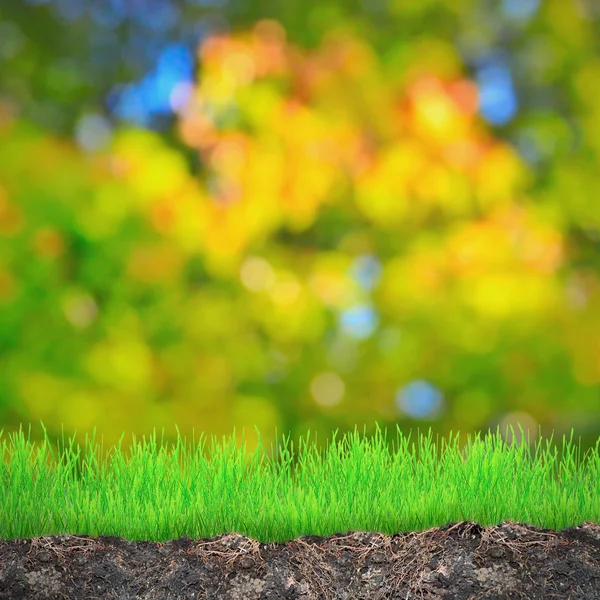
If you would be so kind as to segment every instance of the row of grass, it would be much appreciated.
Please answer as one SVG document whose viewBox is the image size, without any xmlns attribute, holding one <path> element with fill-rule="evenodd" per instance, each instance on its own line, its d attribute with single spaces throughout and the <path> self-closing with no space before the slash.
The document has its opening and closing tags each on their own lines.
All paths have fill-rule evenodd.
<svg viewBox="0 0 600 600">
<path fill-rule="evenodd" d="M 463 520 L 474 521 L 486 526 L 509 520 L 557 530 L 586 521 L 600 521 L 600 463 L 597 445 L 586 466 L 575 460 L 572 439 L 563 438 L 563 459 L 558 465 L 548 440 L 543 453 L 541 437 L 532 457 L 529 445 L 506 444 L 498 433 L 469 441 L 465 453 L 458 448 L 458 436 L 441 445 L 440 455 L 431 435 L 418 437 L 418 453 L 398 429 L 398 451 L 389 455 L 378 427 L 372 444 L 355 434 L 337 444 L 334 437 L 324 456 L 308 450 L 309 432 L 292 471 L 293 447 L 291 454 L 284 439 L 281 465 L 260 455 L 262 440 L 250 461 L 244 447 L 237 451 L 234 437 L 221 447 L 213 443 L 209 461 L 204 456 L 204 440 L 188 452 L 178 433 L 177 447 L 169 454 L 164 447 L 156 448 L 156 435 L 142 445 L 134 442 L 126 462 L 119 447 L 110 461 L 97 462 L 95 432 L 80 468 L 80 447 L 73 451 L 73 439 L 58 463 L 49 461 L 47 435 L 34 461 L 31 444 L 20 433 L 9 450 L 9 460 L 0 461 L 0 539 L 11 540 L 58 534 L 78 534 L 119 536 L 131 540 L 165 541 L 183 536 L 199 539 L 236 531 L 264 543 L 288 541 L 302 535 L 328 535 L 350 531 L 369 531 L 389 534 L 423 530 Z"/>
</svg>

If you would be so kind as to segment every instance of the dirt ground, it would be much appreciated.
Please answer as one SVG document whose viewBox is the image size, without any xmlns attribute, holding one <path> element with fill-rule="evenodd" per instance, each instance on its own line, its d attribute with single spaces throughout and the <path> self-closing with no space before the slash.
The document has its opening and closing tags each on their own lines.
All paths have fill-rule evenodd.
<svg viewBox="0 0 600 600">
<path fill-rule="evenodd" d="M 600 524 L 587 523 L 557 531 L 507 521 L 493 527 L 482 527 L 472 522 L 459 522 L 417 533 L 387 535 L 378 533 L 352 532 L 325 537 L 305 536 L 283 543 L 262 544 L 257 541 L 234 533 L 198 540 L 183 538 L 163 543 L 128 541 L 122 538 L 66 535 L 42 537 L 26 540 L 0 540 L 0 599 L 30 599 L 132 600 L 263 599 L 341 599 L 397 600 L 427 599 L 468 600 L 541 599 L 600 600 Z"/>
</svg>

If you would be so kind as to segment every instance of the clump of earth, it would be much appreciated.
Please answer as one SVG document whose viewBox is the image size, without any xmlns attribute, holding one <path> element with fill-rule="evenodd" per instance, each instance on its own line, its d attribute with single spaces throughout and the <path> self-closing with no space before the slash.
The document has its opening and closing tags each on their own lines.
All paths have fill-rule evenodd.
<svg viewBox="0 0 600 600">
<path fill-rule="evenodd" d="M 163 600 L 229 599 L 376 600 L 448 599 L 457 600 L 552 599 L 591 600 L 600 599 L 600 525 L 590 522 L 558 531 L 508 521 L 486 528 L 473 522 L 464 521 L 415 533 L 400 533 L 390 536 L 382 533 L 354 532 L 336 534 L 329 537 L 302 536 L 288 542 L 264 544 L 234 532 L 205 539 L 182 538 L 165 542 L 131 541 L 118 537 L 78 535 L 56 535 L 30 539 L 0 540 L 0 599 Z"/>
</svg>

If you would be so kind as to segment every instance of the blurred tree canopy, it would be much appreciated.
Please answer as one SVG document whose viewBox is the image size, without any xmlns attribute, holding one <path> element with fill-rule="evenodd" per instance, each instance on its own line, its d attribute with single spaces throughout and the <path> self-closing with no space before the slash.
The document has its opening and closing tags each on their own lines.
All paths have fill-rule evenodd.
<svg viewBox="0 0 600 600">
<path fill-rule="evenodd" d="M 600 311 L 598 285 L 599 172 L 600 114 L 596 88 L 600 85 L 599 12 L 595 3 L 571 0 L 480 2 L 339 1 L 308 8 L 305 2 L 290 0 L 265 10 L 261 2 L 158 2 L 143 12 L 137 2 L 5 2 L 0 8 L 0 401 L 4 431 L 41 419 L 50 431 L 99 428 L 109 446 L 125 431 L 142 433 L 177 423 L 182 436 L 200 431 L 241 436 L 254 448 L 256 424 L 266 445 L 279 433 L 318 432 L 320 445 L 332 430 L 374 429 L 374 421 L 392 430 L 432 427 L 441 434 L 459 430 L 463 434 L 517 423 L 543 433 L 576 431 L 585 449 L 594 445 L 600 425 L 598 407 Z"/>
</svg>

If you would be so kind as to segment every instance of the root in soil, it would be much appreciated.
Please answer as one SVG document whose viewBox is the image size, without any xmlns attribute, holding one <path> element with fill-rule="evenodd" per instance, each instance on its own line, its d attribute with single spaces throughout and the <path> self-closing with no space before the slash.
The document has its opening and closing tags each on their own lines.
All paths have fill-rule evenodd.
<svg viewBox="0 0 600 600">
<path fill-rule="evenodd" d="M 374 600 L 393 599 L 502 600 L 506 599 L 591 600 L 600 599 L 600 525 L 590 522 L 558 531 L 507 521 L 496 526 L 484 527 L 472 522 L 464 521 L 416 533 L 401 533 L 390 536 L 381 533 L 351 532 L 324 537 L 302 536 L 288 542 L 264 544 L 235 532 L 197 541 L 187 537 L 165 542 L 131 541 L 118 537 L 78 535 L 58 535 L 22 540 L 0 540 L 0 599 L 71 600 L 168 600 L 231 599 Z"/>
</svg>

